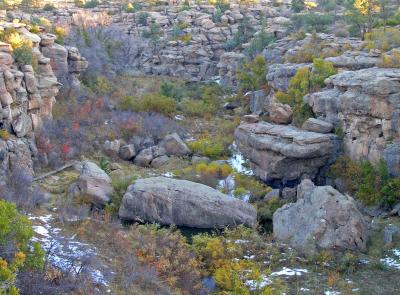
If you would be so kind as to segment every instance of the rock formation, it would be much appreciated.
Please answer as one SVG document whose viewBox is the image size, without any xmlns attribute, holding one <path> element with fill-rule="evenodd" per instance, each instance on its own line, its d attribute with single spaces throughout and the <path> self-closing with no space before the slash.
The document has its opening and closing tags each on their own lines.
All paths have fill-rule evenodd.
<svg viewBox="0 0 400 295">
<path fill-rule="evenodd" d="M 33 132 L 40 129 L 43 119 L 48 119 L 52 117 L 52 110 L 55 99 L 62 85 L 58 80 L 54 72 L 59 70 L 57 61 L 58 55 L 54 54 L 46 57 L 47 53 L 52 51 L 55 47 L 59 51 L 67 49 L 54 43 L 55 36 L 43 33 L 39 36 L 28 31 L 25 24 L 1 22 L 2 29 L 15 29 L 21 39 L 29 42 L 32 46 L 32 52 L 35 63 L 34 67 L 31 65 L 15 64 L 11 45 L 1 42 L 0 47 L 0 100 L 1 104 L 0 123 L 3 135 L 0 140 L 2 164 L 0 174 L 0 179 L 11 169 L 22 169 L 25 173 L 33 175 L 33 160 L 37 154 Z M 69 73 L 77 73 L 77 71 L 69 68 L 68 61 L 64 69 Z"/>
<path fill-rule="evenodd" d="M 393 175 L 400 176 L 400 162 L 399 149 L 400 135 L 399 131 L 400 99 L 400 69 L 369 68 L 356 71 L 345 71 L 327 79 L 326 83 L 328 88 L 305 97 L 305 101 L 312 107 L 315 114 L 328 122 L 332 123 L 343 131 L 344 154 L 355 160 L 365 159 L 377 164 L 381 158 L 386 160 L 390 171 Z"/>
<path fill-rule="evenodd" d="M 323 134 L 301 130 L 293 126 L 277 125 L 265 122 L 261 122 L 252 124 L 246 123 L 241 123 L 235 132 L 235 140 L 238 147 L 245 157 L 249 159 L 255 175 L 273 186 L 290 185 L 305 177 L 315 179 L 319 176 L 320 171 L 331 161 L 336 149 L 335 136 L 332 134 Z"/>
<path fill-rule="evenodd" d="M 155 222 L 166 225 L 172 225 L 185 226 L 195 228 L 222 228 L 226 226 L 235 226 L 241 224 L 251 227 L 255 225 L 256 221 L 256 211 L 253 206 L 238 199 L 231 198 L 212 188 L 201 184 L 185 180 L 179 180 L 162 177 L 152 177 L 154 178 L 141 179 L 136 181 L 128 187 L 127 191 L 123 198 L 119 213 L 120 218 L 124 220 L 139 220 L 147 222 Z"/>
<path fill-rule="evenodd" d="M 317 253 L 317 251 L 325 249 L 332 250 L 365 250 L 367 239 L 367 228 L 366 223 L 362 215 L 358 210 L 355 201 L 350 197 L 342 194 L 330 186 L 316 186 L 309 180 L 305 180 L 298 186 L 297 197 L 297 202 L 287 204 L 277 210 L 273 216 L 273 226 L 274 236 L 279 240 L 287 243 L 299 251 L 306 254 L 313 255 Z"/>
<path fill-rule="evenodd" d="M 87 198 L 86 200 L 95 205 L 99 206 L 103 206 L 110 202 L 113 191 L 111 183 L 111 178 L 99 167 L 95 163 L 87 161 L 79 165 L 80 175 L 78 180 L 76 184 L 73 184 L 70 190 L 74 197 L 78 197 Z"/>
</svg>

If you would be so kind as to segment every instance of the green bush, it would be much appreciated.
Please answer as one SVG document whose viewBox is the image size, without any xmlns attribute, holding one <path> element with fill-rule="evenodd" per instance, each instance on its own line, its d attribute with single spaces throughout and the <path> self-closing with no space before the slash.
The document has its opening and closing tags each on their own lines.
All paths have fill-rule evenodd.
<svg viewBox="0 0 400 295">
<path fill-rule="evenodd" d="M 46 3 L 43 8 L 44 11 L 51 11 L 55 10 L 55 6 L 51 3 Z"/>
<path fill-rule="evenodd" d="M 334 19 L 334 14 L 324 14 L 312 12 L 306 12 L 308 13 L 295 14 L 291 17 L 293 30 L 298 30 L 302 28 L 308 32 L 323 32 L 327 31 L 328 27 L 333 23 Z"/>
<path fill-rule="evenodd" d="M 177 109 L 177 103 L 174 99 L 161 95 L 157 93 L 153 93 L 144 96 L 139 99 L 136 99 L 130 96 L 126 96 L 121 99 L 117 105 L 118 109 L 123 111 L 144 112 L 148 112 L 159 113 L 164 115 L 168 117 L 172 117 L 175 113 Z"/>
<path fill-rule="evenodd" d="M 249 19 L 249 18 L 245 16 L 240 22 L 238 27 L 238 31 L 235 34 L 232 39 L 228 40 L 225 44 L 225 46 L 226 50 L 230 51 L 243 44 L 246 43 L 251 39 L 255 32 L 254 27 L 250 24 Z"/>
<path fill-rule="evenodd" d="M 213 139 L 209 138 L 204 138 L 198 140 L 189 142 L 188 145 L 192 152 L 196 154 L 202 155 L 208 157 L 212 159 L 216 159 L 221 158 L 225 155 L 225 151 L 224 146 L 221 142 L 214 141 Z"/>
<path fill-rule="evenodd" d="M 377 166 L 373 166 L 369 161 L 363 161 L 355 162 L 346 157 L 340 157 L 330 169 L 328 173 L 328 176 L 341 179 L 347 192 L 355 197 L 367 205 L 373 205 L 377 204 L 386 205 L 392 205 L 400 201 L 400 178 L 394 178 L 389 175 L 386 164 L 382 159 Z"/>
<path fill-rule="evenodd" d="M 97 7 L 100 3 L 98 0 L 90 0 L 85 2 L 83 7 L 87 9 L 93 8 Z"/>
<path fill-rule="evenodd" d="M 114 190 L 112 195 L 111 202 L 111 203 L 106 205 L 106 211 L 112 214 L 117 214 L 122 201 L 122 199 L 127 190 L 128 186 L 132 184 L 135 180 L 137 178 L 133 177 L 125 177 L 121 178 L 117 177 L 116 178 L 112 178 L 112 186 Z"/>
<path fill-rule="evenodd" d="M 279 91 L 275 94 L 276 99 L 280 102 L 291 106 L 293 111 L 293 120 L 296 126 L 301 126 L 308 118 L 314 116 L 311 107 L 303 102 L 303 97 L 310 92 L 317 92 L 324 84 L 324 80 L 330 76 L 336 74 L 337 72 L 332 63 L 319 59 L 314 59 L 313 65 L 313 69 L 311 70 L 307 67 L 299 69 L 294 77 L 290 80 L 288 92 L 286 93 Z"/>
<path fill-rule="evenodd" d="M 37 60 L 34 55 L 30 46 L 26 45 L 22 45 L 21 47 L 15 48 L 13 52 L 13 56 L 15 61 L 19 66 L 26 65 L 31 65 L 35 68 L 37 64 Z"/>
<path fill-rule="evenodd" d="M 21 268 L 25 267 L 33 269 L 42 269 L 44 265 L 44 253 L 38 242 L 32 243 L 31 240 L 34 234 L 31 223 L 27 217 L 19 214 L 15 205 L 4 200 L 0 200 L 0 286 L 1 294 L 9 294 L 18 295 L 19 291 L 15 286 L 16 275 Z"/>
<path fill-rule="evenodd" d="M 146 29 L 142 31 L 142 37 L 145 38 L 151 39 L 154 42 L 158 42 L 161 36 L 161 26 L 155 23 L 153 24 L 151 24 L 149 29 Z"/>
<path fill-rule="evenodd" d="M 260 55 L 258 55 L 251 61 L 243 64 L 236 74 L 241 92 L 244 93 L 248 91 L 252 91 L 259 90 L 267 84 L 266 80 L 267 66 L 266 61 L 264 57 Z"/>
<path fill-rule="evenodd" d="M 147 20 L 149 16 L 150 15 L 146 12 L 140 12 L 137 16 L 137 23 L 143 26 L 146 26 L 147 24 Z"/>
<path fill-rule="evenodd" d="M 211 108 L 202 100 L 196 99 L 185 99 L 181 102 L 180 107 L 184 113 L 185 114 L 192 117 L 203 117 L 208 118 L 211 116 L 212 112 Z"/>
<path fill-rule="evenodd" d="M 182 90 L 177 87 L 174 83 L 166 82 L 165 82 L 161 84 L 160 89 L 160 94 L 166 97 L 172 98 L 178 101 L 180 101 L 182 98 L 183 97 Z"/>
</svg>

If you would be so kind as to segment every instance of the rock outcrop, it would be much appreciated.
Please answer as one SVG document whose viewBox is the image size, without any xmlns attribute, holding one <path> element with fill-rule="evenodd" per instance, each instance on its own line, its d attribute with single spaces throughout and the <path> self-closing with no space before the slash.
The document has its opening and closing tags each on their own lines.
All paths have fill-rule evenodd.
<svg viewBox="0 0 400 295">
<path fill-rule="evenodd" d="M 358 210 L 355 201 L 350 197 L 342 194 L 330 186 L 316 186 L 309 180 L 304 180 L 298 187 L 297 198 L 297 202 L 287 204 L 277 210 L 273 216 L 273 226 L 274 236 L 279 240 L 287 243 L 302 253 L 310 255 L 314 255 L 317 251 L 325 249 L 332 250 L 365 250 L 367 241 L 367 225 L 362 215 Z"/>
<path fill-rule="evenodd" d="M 154 178 L 141 179 L 136 181 L 128 187 L 127 191 L 123 198 L 119 213 L 121 219 L 130 221 L 135 220 L 139 220 L 147 222 L 154 222 L 167 225 L 175 225 L 196 228 L 222 228 L 226 226 L 235 226 L 241 224 L 251 227 L 255 225 L 256 221 L 256 212 L 254 206 L 237 199 L 231 198 L 212 188 L 205 185 L 184 180 L 179 180 L 163 177 L 152 177 Z"/>
<path fill-rule="evenodd" d="M 334 156 L 336 147 L 335 140 L 336 137 L 332 134 L 323 134 L 301 130 L 293 126 L 277 125 L 265 122 L 253 123 L 255 124 L 243 123 L 235 130 L 234 136 L 236 144 L 245 157 L 249 159 L 255 175 L 273 186 L 290 185 L 292 183 L 296 183 L 303 178 L 307 178 L 316 179 L 324 167 L 331 162 Z"/>
<path fill-rule="evenodd" d="M 76 197 L 88 198 L 86 200 L 97 206 L 103 206 L 110 202 L 113 191 L 113 188 L 111 184 L 111 178 L 99 167 L 95 163 L 87 161 L 88 162 L 83 162 L 79 168 L 80 172 L 79 178 L 76 184 L 71 187 L 70 192 Z"/>
<path fill-rule="evenodd" d="M 380 159 L 385 159 L 388 164 L 390 172 L 394 175 L 400 176 L 400 135 L 399 131 L 400 121 L 400 69 L 369 68 L 356 71 L 346 71 L 333 76 L 325 80 L 328 88 L 316 93 L 308 95 L 304 99 L 313 109 L 314 113 L 326 121 L 334 124 L 343 134 L 344 154 L 354 160 L 366 159 L 373 163 L 378 163 Z"/>
<path fill-rule="evenodd" d="M 0 123 L 2 131 L 1 150 L 1 163 L 0 179 L 9 171 L 15 169 L 21 169 L 25 174 L 34 175 L 33 163 L 38 153 L 35 144 L 34 131 L 40 129 L 43 119 L 52 119 L 52 110 L 55 99 L 62 85 L 55 74 L 58 70 L 58 64 L 55 57 L 46 57 L 46 54 L 56 48 L 56 52 L 67 51 L 64 47 L 54 44 L 55 36 L 50 34 L 42 33 L 38 35 L 29 32 L 25 24 L 2 22 L 0 28 L 14 30 L 19 37 L 32 47 L 33 65 L 14 62 L 12 46 L 1 41 L 0 48 Z M 68 62 L 64 69 L 70 73 Z"/>
</svg>

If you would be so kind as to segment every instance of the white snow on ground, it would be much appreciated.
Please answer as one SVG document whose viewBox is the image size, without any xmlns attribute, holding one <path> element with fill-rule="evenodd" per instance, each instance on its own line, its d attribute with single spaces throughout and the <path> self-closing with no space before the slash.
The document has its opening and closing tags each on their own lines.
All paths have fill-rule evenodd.
<svg viewBox="0 0 400 295">
<path fill-rule="evenodd" d="M 285 267 L 280 271 L 274 272 L 270 275 L 273 276 L 300 276 L 306 273 L 308 273 L 308 270 L 306 269 L 292 269 Z"/>
<path fill-rule="evenodd" d="M 261 289 L 272 283 L 272 281 L 266 276 L 262 276 L 260 280 L 247 280 L 245 281 L 245 285 L 249 287 L 252 291 L 254 290 Z"/>
<path fill-rule="evenodd" d="M 387 266 L 391 268 L 394 268 L 400 270 L 400 249 L 394 249 L 391 251 L 393 254 L 394 255 L 390 257 L 388 256 L 386 257 L 381 259 L 380 261 Z"/>
<path fill-rule="evenodd" d="M 53 219 L 52 215 L 48 215 L 44 216 L 29 216 L 30 220 L 36 225 L 31 226 L 37 235 L 31 240 L 40 242 L 44 250 L 49 253 L 48 259 L 51 264 L 65 271 L 75 271 L 77 274 L 85 265 L 86 261 L 90 260 L 97 255 L 96 249 L 88 244 L 80 242 L 76 239 L 75 235 L 70 237 L 66 237 L 61 234 L 61 229 L 52 226 L 51 222 Z M 97 283 L 103 284 L 105 286 L 109 285 L 101 269 L 102 267 L 97 267 L 91 266 L 85 267 L 85 269 Z"/>
</svg>

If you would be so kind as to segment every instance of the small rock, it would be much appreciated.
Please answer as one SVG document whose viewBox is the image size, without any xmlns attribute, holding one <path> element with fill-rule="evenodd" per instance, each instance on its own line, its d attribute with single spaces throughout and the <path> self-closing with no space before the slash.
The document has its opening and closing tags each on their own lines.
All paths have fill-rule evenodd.
<svg viewBox="0 0 400 295">
<path fill-rule="evenodd" d="M 121 147 L 119 151 L 119 156 L 124 160 L 128 161 L 133 159 L 136 155 L 136 150 L 134 145 L 132 144 L 128 145 L 126 145 Z"/>
<path fill-rule="evenodd" d="M 135 164 L 142 167 L 149 167 L 151 162 L 153 159 L 153 153 L 151 148 L 147 148 L 139 152 L 139 154 L 135 157 L 134 161 L 134 165 Z"/>
<path fill-rule="evenodd" d="M 261 120 L 260 119 L 259 115 L 255 114 L 249 114 L 251 115 L 247 115 L 243 116 L 243 121 L 247 123 L 257 123 Z"/>
<path fill-rule="evenodd" d="M 172 156 L 170 155 L 179 156 L 186 156 L 190 154 L 190 150 L 187 146 L 182 140 L 177 133 L 175 133 L 165 136 L 165 137 L 159 145 L 161 147 L 165 149 L 167 155 Z"/>
<path fill-rule="evenodd" d="M 329 133 L 333 130 L 333 126 L 331 123 L 321 120 L 313 118 L 308 118 L 304 123 L 302 127 L 302 129 L 314 132 L 321 133 Z"/>
<path fill-rule="evenodd" d="M 293 113 L 291 108 L 289 105 L 278 103 L 274 103 L 272 104 L 271 104 L 268 110 L 269 115 L 270 119 L 273 123 L 280 124 L 290 124 L 292 120 Z"/>
<path fill-rule="evenodd" d="M 168 162 L 170 158 L 168 156 L 164 155 L 159 157 L 158 157 L 152 160 L 151 165 L 151 167 L 156 168 L 156 169 L 159 168 L 164 165 Z"/>
</svg>

